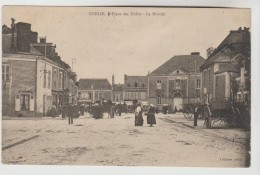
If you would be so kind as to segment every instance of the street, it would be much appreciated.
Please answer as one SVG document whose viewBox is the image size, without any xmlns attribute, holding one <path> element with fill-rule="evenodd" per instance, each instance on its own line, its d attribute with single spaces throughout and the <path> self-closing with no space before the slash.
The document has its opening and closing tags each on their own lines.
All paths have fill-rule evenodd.
<svg viewBox="0 0 260 175">
<path fill-rule="evenodd" d="M 248 144 L 250 136 L 250 132 L 239 129 L 219 128 L 215 129 L 197 128 L 188 127 L 177 121 L 188 121 L 182 116 L 157 114 L 156 117 L 157 124 L 150 128 L 146 123 L 146 116 L 144 116 L 144 127 L 134 127 L 134 114 L 123 114 L 121 117 L 117 116 L 112 119 L 105 118 L 96 120 L 86 114 L 85 116 L 75 119 L 73 125 L 68 125 L 68 120 L 62 120 L 61 118 L 2 120 L 3 124 L 2 162 L 5 164 L 31 164 L 78 165 L 95 165 L 118 166 L 161 166 L 184 167 L 246 167 L 249 163 Z M 31 137 L 35 137 L 28 140 L 22 141 Z M 12 144 L 21 141 L 21 143 L 12 145 Z"/>
</svg>

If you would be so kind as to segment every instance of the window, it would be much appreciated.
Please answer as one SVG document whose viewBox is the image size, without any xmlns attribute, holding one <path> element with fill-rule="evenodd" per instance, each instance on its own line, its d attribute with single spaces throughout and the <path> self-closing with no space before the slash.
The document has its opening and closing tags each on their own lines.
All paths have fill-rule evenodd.
<svg viewBox="0 0 260 175">
<path fill-rule="evenodd" d="M 4 64 L 2 66 L 2 81 L 10 81 L 10 65 Z"/>
<path fill-rule="evenodd" d="M 162 85 L 161 80 L 157 80 L 157 89 L 162 89 Z"/>
<path fill-rule="evenodd" d="M 100 92 L 98 94 L 98 99 L 101 100 L 103 99 L 103 94 L 104 93 Z"/>
<path fill-rule="evenodd" d="M 127 82 L 127 87 L 131 87 L 132 86 L 128 83 Z"/>
<path fill-rule="evenodd" d="M 206 85 L 206 73 L 207 73 L 205 69 L 204 74 L 203 79 L 204 77 L 203 81 L 204 79 L 204 88 Z"/>
<path fill-rule="evenodd" d="M 179 70 L 177 70 L 177 73 L 179 73 Z"/>
<path fill-rule="evenodd" d="M 51 77 L 51 71 L 48 71 L 48 87 L 50 90 Z"/>
<path fill-rule="evenodd" d="M 176 89 L 181 89 L 181 80 L 177 79 L 176 80 Z"/>
<path fill-rule="evenodd" d="M 209 83 L 211 83 L 211 69 L 208 70 L 209 78 Z"/>
<path fill-rule="evenodd" d="M 45 69 L 44 70 L 44 79 L 43 88 L 46 88 L 46 73 L 47 73 Z"/>
<path fill-rule="evenodd" d="M 20 94 L 20 111 L 29 111 L 29 98 L 30 100 L 29 96 L 31 95 L 27 94 Z"/>
<path fill-rule="evenodd" d="M 62 72 L 60 72 L 59 77 L 59 88 L 62 89 L 63 88 L 62 85 L 62 81 L 63 77 L 62 74 L 63 76 Z"/>
<path fill-rule="evenodd" d="M 136 81 L 135 83 L 135 87 L 139 87 L 138 83 Z"/>
<path fill-rule="evenodd" d="M 218 84 L 219 78 L 220 77 L 216 76 L 216 81 L 215 79 L 216 83 L 215 81 L 215 86 L 218 87 Z"/>
<path fill-rule="evenodd" d="M 58 71 L 54 70 L 53 81 L 54 85 L 54 89 L 56 89 L 57 84 L 56 80 L 57 82 L 57 72 Z"/>
<path fill-rule="evenodd" d="M 196 88 L 199 89 L 201 84 L 200 79 L 197 79 L 196 82 Z"/>
<path fill-rule="evenodd" d="M 143 89 L 145 86 L 145 84 L 143 82 L 142 85 Z"/>
<path fill-rule="evenodd" d="M 116 101 L 120 101 L 121 99 L 121 98 L 120 94 L 115 94 L 115 99 Z"/>
<path fill-rule="evenodd" d="M 157 104 L 161 104 L 161 97 L 159 95 L 157 98 Z"/>
<path fill-rule="evenodd" d="M 145 92 L 141 92 L 141 98 L 142 100 L 146 99 L 146 95 Z"/>
</svg>

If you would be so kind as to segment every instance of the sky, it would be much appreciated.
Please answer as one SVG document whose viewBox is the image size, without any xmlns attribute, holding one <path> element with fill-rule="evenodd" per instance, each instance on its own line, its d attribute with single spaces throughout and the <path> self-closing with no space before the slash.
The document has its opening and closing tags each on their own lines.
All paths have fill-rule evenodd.
<svg viewBox="0 0 260 175">
<path fill-rule="evenodd" d="M 73 57 L 77 60 L 73 63 L 73 70 L 78 74 L 78 79 L 83 78 L 107 78 L 110 82 L 114 73 L 116 83 L 123 83 L 124 74 L 145 76 L 157 68 L 175 55 L 188 55 L 192 52 L 199 52 L 203 58 L 206 58 L 206 50 L 210 47 L 217 47 L 229 33 L 232 30 L 236 30 L 240 27 L 251 27 L 250 13 L 250 9 L 209 8 L 136 8 L 127 7 L 123 8 L 103 7 L 54 7 L 20 6 L 3 6 L 2 23 L 10 26 L 11 22 L 10 18 L 15 18 L 17 22 L 24 22 L 32 24 L 32 31 L 38 32 L 38 37 L 47 36 L 47 41 L 56 44 L 56 50 L 63 60 L 71 66 Z"/>
</svg>

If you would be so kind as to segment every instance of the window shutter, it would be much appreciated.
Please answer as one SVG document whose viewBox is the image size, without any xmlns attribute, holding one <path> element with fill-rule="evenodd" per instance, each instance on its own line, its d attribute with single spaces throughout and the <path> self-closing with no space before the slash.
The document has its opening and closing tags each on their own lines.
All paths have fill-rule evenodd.
<svg viewBox="0 0 260 175">
<path fill-rule="evenodd" d="M 20 104 L 20 96 L 21 95 L 17 94 L 15 96 L 15 111 L 20 111 L 20 107 L 21 109 Z"/>
<path fill-rule="evenodd" d="M 29 100 L 30 106 L 30 111 L 34 111 L 34 96 L 32 94 L 30 97 L 30 102 Z"/>
</svg>

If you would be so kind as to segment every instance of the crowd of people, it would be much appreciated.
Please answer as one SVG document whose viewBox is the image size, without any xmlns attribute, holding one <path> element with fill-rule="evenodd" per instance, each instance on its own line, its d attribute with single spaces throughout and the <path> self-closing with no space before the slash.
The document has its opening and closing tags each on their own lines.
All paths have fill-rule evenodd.
<svg viewBox="0 0 260 175">
<path fill-rule="evenodd" d="M 76 118 L 80 116 L 84 116 L 85 111 L 86 112 L 92 115 L 93 118 L 98 119 L 102 119 L 105 112 L 106 113 L 108 114 L 108 118 L 113 118 L 117 116 L 121 117 L 122 113 L 126 113 L 126 115 L 129 111 L 129 110 L 128 106 L 124 103 L 120 103 L 113 104 L 113 103 L 108 101 L 108 102 L 97 103 L 93 104 L 86 105 L 82 104 L 72 104 L 65 105 L 60 108 L 60 113 L 62 117 L 64 120 L 67 116 L 69 125 L 73 124 L 73 118 Z M 144 112 L 144 110 L 140 102 L 138 102 L 131 107 L 131 110 L 133 107 L 134 111 L 133 110 L 135 117 L 134 125 L 137 126 L 143 126 L 144 121 L 143 116 L 144 115 L 148 116 L 147 117 L 147 125 L 148 123 L 151 128 L 154 124 L 156 124 L 155 114 L 157 113 L 156 107 L 152 104 L 150 104 L 147 112 Z"/>
</svg>

